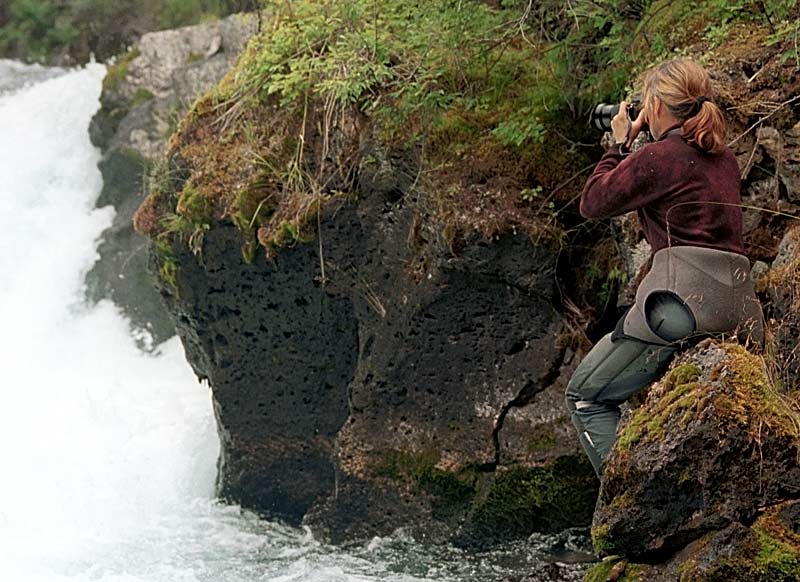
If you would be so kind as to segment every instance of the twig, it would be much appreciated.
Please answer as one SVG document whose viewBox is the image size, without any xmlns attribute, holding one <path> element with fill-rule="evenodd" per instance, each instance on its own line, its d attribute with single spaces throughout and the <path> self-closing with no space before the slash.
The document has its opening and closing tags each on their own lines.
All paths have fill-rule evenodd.
<svg viewBox="0 0 800 582">
<path fill-rule="evenodd" d="M 797 95 L 781 103 L 778 107 L 769 114 L 761 118 L 754 123 L 743 132 L 730 142 L 728 143 L 728 147 L 730 147 L 737 142 L 748 133 L 768 119 L 774 115 L 785 106 L 790 104 L 796 101 L 800 100 L 800 95 Z"/>
<path fill-rule="evenodd" d="M 555 194 L 562 189 L 568 185 L 574 180 L 596 165 L 594 161 L 593 163 L 585 167 L 574 174 L 566 180 L 555 187 L 549 194 L 540 207 L 550 201 Z M 569 203 L 561 208 L 556 214 L 568 206 L 576 199 L 581 195 L 578 195 L 572 199 Z"/>
<path fill-rule="evenodd" d="M 597 144 L 593 143 L 591 144 L 573 141 L 562 134 L 557 130 L 551 127 L 550 130 L 565 141 L 572 145 L 574 147 L 590 147 L 594 148 Z"/>
<path fill-rule="evenodd" d="M 749 157 L 746 163 L 742 172 L 742 179 L 746 178 L 749 173 L 751 169 L 751 164 L 755 154 L 760 142 L 760 137 L 757 135 L 753 148 Z"/>
</svg>

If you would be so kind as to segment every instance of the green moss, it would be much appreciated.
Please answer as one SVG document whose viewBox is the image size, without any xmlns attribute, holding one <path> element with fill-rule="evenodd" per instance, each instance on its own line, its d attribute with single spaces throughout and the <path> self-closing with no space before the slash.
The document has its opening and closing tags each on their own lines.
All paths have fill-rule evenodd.
<svg viewBox="0 0 800 582">
<path fill-rule="evenodd" d="M 800 416 L 787 401 L 777 388 L 770 382 L 763 361 L 757 356 L 748 352 L 745 348 L 737 344 L 724 344 L 728 354 L 727 367 L 730 373 L 730 380 L 735 390 L 735 401 L 729 404 L 729 414 L 733 419 L 749 425 L 753 431 L 761 423 L 752 421 L 756 419 L 770 428 L 790 437 L 800 448 Z"/>
<path fill-rule="evenodd" d="M 768 530 L 754 525 L 753 530 L 757 537 L 760 546 L 755 559 L 756 565 L 771 576 L 770 580 L 800 580 L 800 547 L 792 545 L 775 537 Z"/>
<path fill-rule="evenodd" d="M 526 448 L 529 453 L 548 451 L 557 445 L 557 438 L 555 433 L 552 428 L 546 425 L 541 425 L 536 429 L 531 437 L 528 441 Z"/>
<path fill-rule="evenodd" d="M 648 566 L 641 564 L 629 564 L 626 567 L 624 576 L 620 580 L 635 582 L 650 582 L 648 575 L 650 569 Z"/>
<path fill-rule="evenodd" d="M 176 208 L 176 213 L 187 221 L 191 226 L 195 228 L 202 225 L 207 225 L 211 223 L 213 218 L 213 203 L 208 197 L 192 186 L 187 184 L 179 196 Z"/>
<path fill-rule="evenodd" d="M 609 532 L 609 528 L 607 524 L 600 524 L 602 525 L 595 526 L 591 528 L 591 539 L 596 552 L 600 555 L 607 555 L 611 549 L 611 545 L 608 538 Z"/>
<path fill-rule="evenodd" d="M 287 222 L 282 222 L 279 227 L 278 231 L 272 241 L 272 245 L 279 247 L 289 246 L 297 242 L 298 236 L 298 229 L 293 225 Z"/>
<path fill-rule="evenodd" d="M 158 272 L 160 280 L 167 286 L 171 288 L 177 297 L 179 297 L 178 279 L 177 281 L 179 267 L 177 259 L 174 255 L 173 245 L 167 237 L 159 237 L 155 243 L 156 255 L 158 266 Z"/>
<path fill-rule="evenodd" d="M 584 575 L 583 582 L 607 582 L 616 567 L 619 577 L 614 579 L 620 582 L 651 582 L 649 575 L 651 569 L 648 565 L 629 563 L 619 557 L 609 557 L 594 566 Z M 619 568 L 623 568 L 621 573 L 619 573 Z"/>
<path fill-rule="evenodd" d="M 103 90 L 107 92 L 116 90 L 129 74 L 129 66 L 132 61 L 142 54 L 138 48 L 134 48 L 123 55 L 118 59 L 116 63 L 108 68 L 106 75 L 103 81 Z"/>
<path fill-rule="evenodd" d="M 152 92 L 148 90 L 143 88 L 139 88 L 132 97 L 130 105 L 131 108 L 135 108 L 155 98 L 155 96 Z"/>
<path fill-rule="evenodd" d="M 526 469 L 519 467 L 498 471 L 493 475 L 483 474 L 489 481 L 488 489 L 478 488 L 480 473 L 470 466 L 453 472 L 438 467 L 440 456 L 435 448 L 415 454 L 392 451 L 382 453 L 372 472 L 376 476 L 393 480 L 417 492 L 433 496 L 433 512 L 435 518 L 444 519 L 469 516 L 469 528 L 476 534 L 497 538 L 508 538 L 524 536 L 536 531 L 560 531 L 568 527 L 585 526 L 590 522 L 597 491 L 596 479 L 589 464 L 581 457 L 562 457 L 544 467 Z"/>
<path fill-rule="evenodd" d="M 800 536 L 788 532 L 781 526 L 774 530 L 774 523 L 763 523 L 763 517 L 751 529 L 750 535 L 736 547 L 736 552 L 726 556 L 702 571 L 697 570 L 694 562 L 690 568 L 684 568 L 684 573 L 681 578 L 695 582 L 796 582 L 800 577 Z M 792 543 L 782 539 L 782 534 L 790 536 Z"/>
<path fill-rule="evenodd" d="M 456 513 L 464 513 L 475 494 L 475 486 L 476 474 L 469 467 L 459 471 L 448 471 L 437 467 L 441 454 L 435 449 L 428 449 L 416 454 L 409 454 L 394 450 L 384 453 L 374 469 L 375 475 L 390 479 L 405 484 L 413 490 L 434 496 L 433 509 L 434 518 L 446 519 Z"/>
<path fill-rule="evenodd" d="M 689 363 L 674 368 L 664 380 L 668 390 L 676 387 L 677 386 L 697 381 L 702 371 L 698 365 Z"/>
<path fill-rule="evenodd" d="M 641 407 L 634 411 L 630 421 L 621 432 L 618 438 L 618 448 L 626 450 L 641 440 L 648 442 L 657 439 L 663 435 L 663 428 L 676 412 L 697 404 L 698 396 L 702 391 L 701 386 L 697 381 L 702 371 L 696 364 L 685 364 L 673 368 L 663 380 L 664 394 L 653 407 Z"/>
<path fill-rule="evenodd" d="M 781 396 L 769 381 L 762 361 L 738 344 L 723 344 L 728 356 L 722 370 L 733 390 L 716 394 L 712 405 L 722 423 L 745 425 L 755 430 L 760 423 L 752 421 L 756 418 L 768 427 L 781 432 L 800 442 L 800 418 Z M 709 399 L 708 392 L 698 380 L 702 371 L 696 364 L 684 364 L 671 370 L 663 380 L 663 395 L 655 402 L 634 411 L 629 422 L 621 432 L 618 439 L 618 448 L 624 450 L 639 442 L 651 442 L 663 436 L 664 427 L 677 421 L 679 426 L 686 427 L 696 412 Z"/>
<path fill-rule="evenodd" d="M 475 525 L 478 529 L 491 532 L 495 535 L 513 537 L 527 535 L 534 531 L 559 531 L 569 527 L 584 526 L 590 524 L 597 493 L 597 480 L 586 458 L 581 455 L 559 458 L 545 466 L 533 468 L 514 467 L 497 471 L 487 493 L 474 504 L 472 517 Z"/>
<path fill-rule="evenodd" d="M 607 582 L 609 575 L 619 561 L 621 559 L 606 559 L 595 565 L 587 571 L 583 578 L 583 582 Z"/>
</svg>

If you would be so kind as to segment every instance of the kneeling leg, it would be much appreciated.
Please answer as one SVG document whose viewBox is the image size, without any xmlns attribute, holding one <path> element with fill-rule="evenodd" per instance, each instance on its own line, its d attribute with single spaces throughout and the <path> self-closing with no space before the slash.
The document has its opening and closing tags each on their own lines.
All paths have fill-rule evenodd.
<svg viewBox="0 0 800 582">
<path fill-rule="evenodd" d="M 567 404 L 580 441 L 597 474 L 601 475 L 602 465 L 614 444 L 620 413 L 619 405 L 632 395 L 648 385 L 662 373 L 678 347 L 652 345 L 632 338 L 622 337 L 612 340 L 610 333 L 601 339 L 578 366 L 568 385 L 566 395 Z"/>
</svg>

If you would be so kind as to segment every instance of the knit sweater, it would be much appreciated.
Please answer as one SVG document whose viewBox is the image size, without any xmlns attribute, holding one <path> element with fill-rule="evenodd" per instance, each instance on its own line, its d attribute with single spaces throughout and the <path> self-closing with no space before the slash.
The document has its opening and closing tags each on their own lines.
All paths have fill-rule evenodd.
<svg viewBox="0 0 800 582">
<path fill-rule="evenodd" d="M 706 153 L 687 143 L 678 132 L 665 132 L 660 139 L 628 155 L 622 153 L 618 145 L 612 146 L 601 159 L 586 184 L 581 196 L 580 211 L 585 218 L 607 218 L 636 210 L 643 231 L 654 252 L 669 246 L 689 245 L 716 249 L 743 254 L 740 173 L 736 159 L 729 147 L 719 154 Z"/>
</svg>

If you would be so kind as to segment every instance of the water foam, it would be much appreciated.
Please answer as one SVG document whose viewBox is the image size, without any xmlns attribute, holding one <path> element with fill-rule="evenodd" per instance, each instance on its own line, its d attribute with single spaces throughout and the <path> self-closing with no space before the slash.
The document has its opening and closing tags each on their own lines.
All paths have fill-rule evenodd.
<svg viewBox="0 0 800 582">
<path fill-rule="evenodd" d="M 38 569 L 57 567 L 96 552 L 99 546 L 130 541 L 131 535 L 153 524 L 153 517 L 171 514 L 188 500 L 211 497 L 217 445 L 207 390 L 195 382 L 176 339 L 163 346 L 161 357 L 149 357 L 138 350 L 131 339 L 127 323 L 108 301 L 88 310 L 82 303 L 84 275 L 96 259 L 96 239 L 112 220 L 112 209 L 93 209 L 102 184 L 97 165 L 99 154 L 88 141 L 87 125 L 96 108 L 105 67 L 94 64 L 0 97 L 0 341 L 3 362 L 0 372 L 0 431 L 4 476 L 0 483 L 0 546 L 18 565 L 35 564 Z"/>
</svg>

